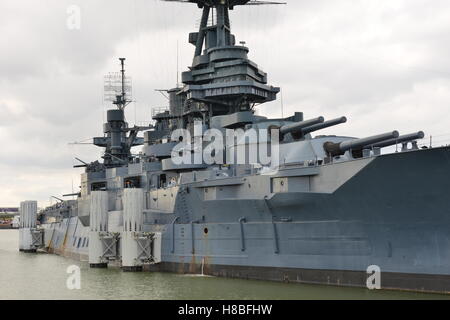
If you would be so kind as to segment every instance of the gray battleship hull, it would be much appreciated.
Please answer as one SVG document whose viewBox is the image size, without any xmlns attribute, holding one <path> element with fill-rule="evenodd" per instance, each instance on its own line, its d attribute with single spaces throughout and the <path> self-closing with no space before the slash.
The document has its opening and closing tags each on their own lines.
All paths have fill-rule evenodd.
<svg viewBox="0 0 450 320">
<path fill-rule="evenodd" d="M 173 212 L 167 212 L 151 208 L 145 211 L 145 231 L 162 232 L 161 263 L 146 266 L 146 270 L 188 273 L 200 273 L 228 277 L 365 287 L 368 276 L 367 268 L 372 265 L 380 266 L 382 288 L 436 292 L 450 292 L 450 147 L 398 153 L 321 166 L 284 168 L 272 176 L 250 175 L 238 181 L 234 178 L 221 179 L 219 184 L 213 181 L 193 182 L 180 186 L 175 196 Z M 48 251 L 87 260 L 89 227 L 83 226 L 79 217 L 73 217 L 58 223 L 45 225 L 45 246 Z M 251 190 L 246 195 L 244 188 Z"/>
</svg>

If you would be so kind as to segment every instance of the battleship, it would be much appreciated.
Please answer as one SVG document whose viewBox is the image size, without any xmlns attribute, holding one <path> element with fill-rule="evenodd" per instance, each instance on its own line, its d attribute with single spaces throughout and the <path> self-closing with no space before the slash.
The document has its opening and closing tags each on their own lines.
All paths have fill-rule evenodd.
<svg viewBox="0 0 450 320">
<path fill-rule="evenodd" d="M 268 76 L 248 57 L 249 49 L 243 42 L 238 44 L 230 26 L 230 11 L 244 5 L 275 4 L 271 2 L 241 0 L 178 0 L 195 5 L 202 11 L 199 29 L 189 34 L 188 41 L 195 47 L 192 65 L 182 75 L 182 84 L 167 91 L 169 108 L 154 108 L 147 127 L 129 126 L 123 112 L 130 99 L 125 71 L 125 59 L 121 58 L 120 85 L 103 126 L 104 136 L 93 138 L 93 143 L 104 150 L 102 159 L 94 162 L 81 162 L 77 167 L 83 167 L 80 190 L 73 200 L 63 200 L 38 212 L 36 201 L 21 202 L 20 250 L 26 252 L 40 250 L 88 262 L 92 268 L 119 267 L 128 272 L 146 271 L 202 274 L 223 277 L 345 286 L 366 287 L 373 267 L 380 272 L 380 288 L 445 293 L 450 292 L 450 162 L 450 147 L 419 147 L 418 142 L 425 137 L 422 131 L 400 135 L 396 130 L 361 138 L 320 134 L 320 130 L 346 123 L 347 117 L 326 120 L 322 115 L 306 119 L 301 111 L 288 117 L 272 119 L 256 114 L 257 106 L 277 99 L 280 88 L 268 84 Z M 252 131 L 267 132 L 266 140 L 277 147 L 266 150 L 272 161 L 264 164 L 259 152 L 251 152 L 252 142 L 245 136 Z M 206 147 L 213 139 L 203 138 L 208 129 L 226 135 L 231 131 L 245 134 L 227 141 L 222 150 Z M 242 147 L 245 154 L 245 162 L 234 161 Z M 209 151 L 209 157 L 202 158 L 198 150 Z M 141 147 L 140 154 L 132 154 L 131 149 Z M 183 159 L 200 161 L 175 161 L 177 154 Z"/>
</svg>

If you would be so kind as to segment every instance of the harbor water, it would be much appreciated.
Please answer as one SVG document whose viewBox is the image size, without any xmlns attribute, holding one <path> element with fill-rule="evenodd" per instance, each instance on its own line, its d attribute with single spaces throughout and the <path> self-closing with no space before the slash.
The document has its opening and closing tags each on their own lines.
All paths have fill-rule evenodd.
<svg viewBox="0 0 450 320">
<path fill-rule="evenodd" d="M 374 291 L 356 288 L 347 288 L 312 285 L 294 284 L 220 278 L 197 275 L 184 275 L 165 273 L 123 273 L 119 268 L 99 269 L 90 269 L 87 262 L 81 262 L 50 254 L 41 253 L 33 254 L 22 253 L 18 251 L 18 230 L 0 230 L 0 299 L 144 299 L 163 299 L 172 300 L 185 299 L 189 300 L 210 299 L 293 299 L 297 300 L 310 299 L 450 299 L 450 296 L 430 294 L 390 291 Z M 80 289 L 70 287 L 67 283 L 72 274 L 73 267 L 80 271 L 79 283 Z"/>
</svg>

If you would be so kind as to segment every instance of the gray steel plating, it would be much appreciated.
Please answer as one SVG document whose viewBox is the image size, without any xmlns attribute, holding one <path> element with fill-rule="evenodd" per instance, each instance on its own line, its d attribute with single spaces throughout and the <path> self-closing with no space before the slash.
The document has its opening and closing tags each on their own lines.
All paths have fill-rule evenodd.
<svg viewBox="0 0 450 320">
<path fill-rule="evenodd" d="M 375 265 L 381 267 L 382 288 L 450 292 L 450 147 L 418 149 L 416 140 L 424 137 L 423 132 L 402 136 L 396 131 L 361 139 L 338 136 L 311 136 L 316 131 L 346 122 L 345 117 L 327 121 L 322 117 L 305 121 L 301 112 L 284 119 L 270 119 L 254 114 L 255 105 L 276 99 L 279 88 L 267 85 L 267 75 L 246 57 L 250 49 L 236 44 L 230 28 L 228 9 L 249 1 L 200 1 L 194 1 L 203 11 L 199 31 L 189 34 L 189 42 L 196 47 L 192 67 L 182 75 L 183 87 L 168 90 L 170 106 L 153 114 L 154 126 L 128 128 L 123 115 L 125 92 L 116 103 L 120 110 L 110 110 L 104 127 L 105 137 L 94 140 L 95 144 L 105 149 L 104 162 L 86 163 L 77 200 L 62 202 L 39 213 L 44 235 L 44 250 L 77 258 L 86 258 L 89 246 L 90 192 L 101 190 L 108 192 L 109 204 L 108 232 L 118 234 L 123 228 L 123 193 L 125 188 L 142 188 L 144 193 L 144 231 L 162 234 L 160 262 L 145 265 L 143 269 L 178 272 L 200 272 L 220 276 L 357 286 L 366 286 L 368 266 Z M 249 163 L 221 165 L 189 164 L 177 165 L 171 162 L 171 151 L 180 140 L 171 140 L 171 133 L 176 129 L 186 129 L 194 133 L 194 122 L 202 121 L 203 129 L 261 129 L 280 128 L 279 165 L 271 168 Z M 395 144 L 412 142 L 411 149 L 404 145 L 402 152 L 380 155 L 379 148 Z M 131 155 L 130 148 L 143 144 L 142 152 L 137 158 Z M 208 25 L 212 7 L 218 16 L 214 25 Z M 121 245 L 118 241 L 116 262 L 120 265 Z M 144 139 L 137 137 L 137 133 L 144 130 Z"/>
</svg>

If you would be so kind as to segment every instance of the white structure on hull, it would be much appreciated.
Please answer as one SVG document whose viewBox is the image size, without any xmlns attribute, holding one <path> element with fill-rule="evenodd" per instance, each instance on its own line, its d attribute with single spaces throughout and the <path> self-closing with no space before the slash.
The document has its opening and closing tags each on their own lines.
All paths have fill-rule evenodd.
<svg viewBox="0 0 450 320">
<path fill-rule="evenodd" d="M 35 252 L 42 244 L 42 235 L 41 231 L 36 228 L 37 224 L 37 201 L 25 201 L 20 203 L 20 219 L 19 242 L 19 250 L 26 252 Z"/>
<path fill-rule="evenodd" d="M 104 255 L 106 250 L 104 238 L 108 236 L 108 195 L 107 191 L 92 191 L 90 197 L 90 220 L 89 243 L 89 263 L 92 268 L 103 268 L 107 267 L 108 258 Z"/>
<path fill-rule="evenodd" d="M 143 189 L 125 189 L 123 196 L 123 229 L 121 238 L 122 248 L 122 268 L 126 271 L 133 271 L 142 269 L 142 263 L 140 259 L 138 259 L 139 253 L 139 247 L 136 239 L 142 231 L 143 223 L 143 212 L 144 204 Z"/>
<path fill-rule="evenodd" d="M 160 234 L 143 232 L 144 216 L 144 194 L 143 189 L 125 189 L 123 196 L 123 229 L 121 238 L 122 258 L 122 269 L 125 271 L 141 271 L 144 264 L 147 263 L 154 263 L 160 261 L 160 252 L 156 258 L 154 246 L 158 242 L 160 248 Z"/>
</svg>

